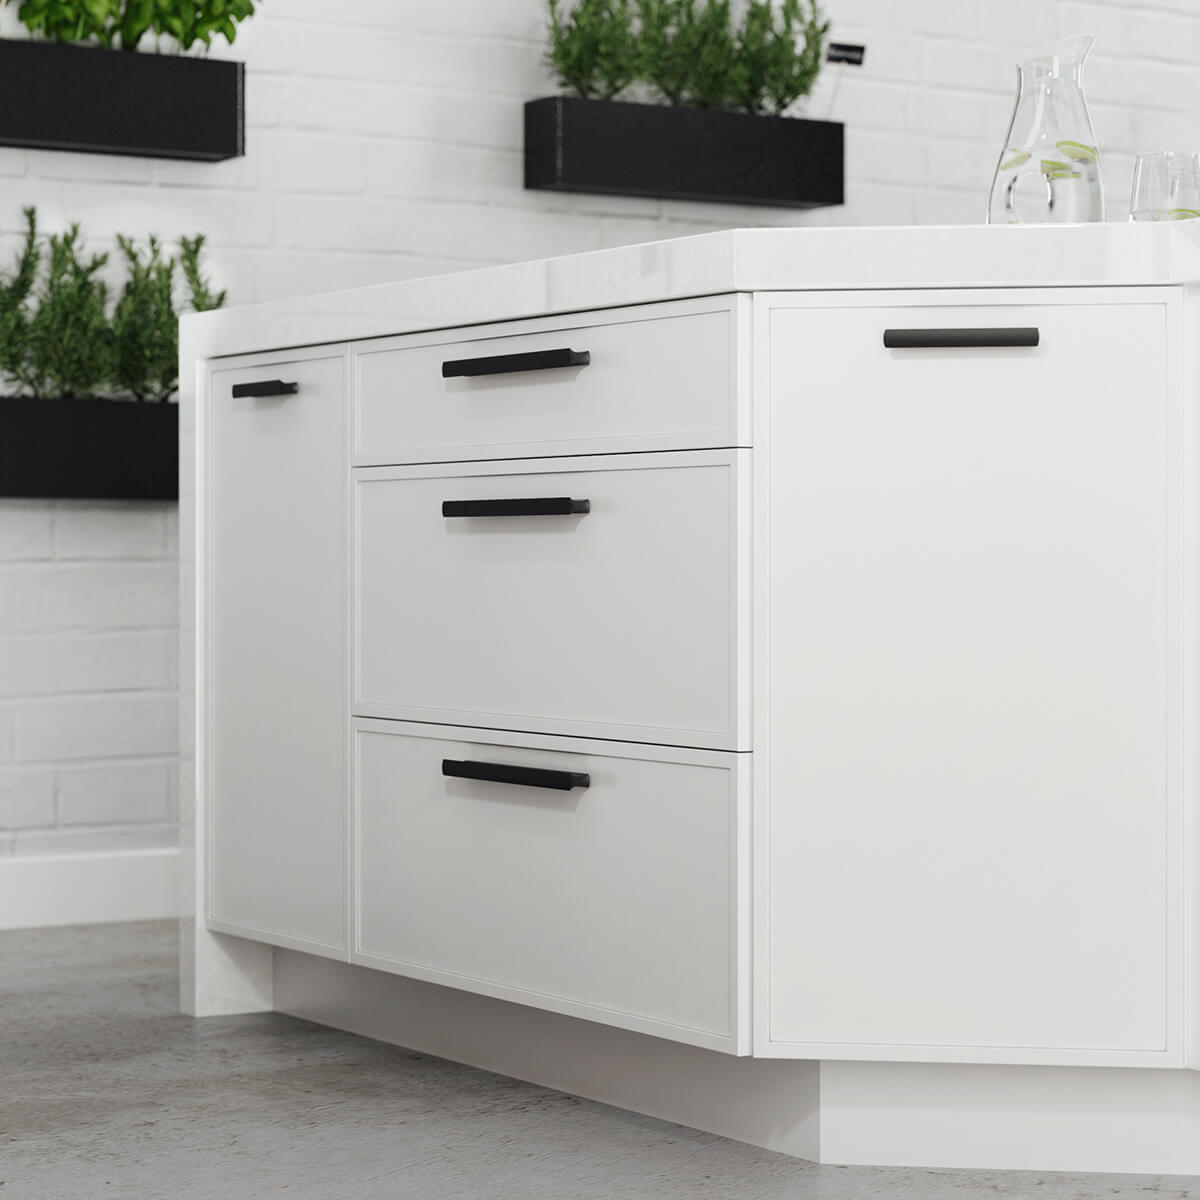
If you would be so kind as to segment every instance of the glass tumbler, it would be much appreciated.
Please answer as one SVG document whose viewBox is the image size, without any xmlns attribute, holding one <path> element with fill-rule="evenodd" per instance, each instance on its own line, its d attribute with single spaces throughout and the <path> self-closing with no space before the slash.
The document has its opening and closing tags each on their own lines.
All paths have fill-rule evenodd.
<svg viewBox="0 0 1200 1200">
<path fill-rule="evenodd" d="M 1130 204 L 1130 221 L 1168 221 L 1200 218 L 1200 154 L 1180 151 L 1163 151 L 1138 155 L 1135 161 Z"/>
</svg>

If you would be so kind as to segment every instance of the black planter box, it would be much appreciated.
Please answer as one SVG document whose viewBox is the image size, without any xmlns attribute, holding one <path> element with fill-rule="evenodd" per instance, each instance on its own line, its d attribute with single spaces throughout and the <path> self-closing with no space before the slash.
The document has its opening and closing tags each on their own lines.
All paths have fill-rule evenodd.
<svg viewBox="0 0 1200 1200">
<path fill-rule="evenodd" d="M 8 497 L 172 500 L 178 497 L 178 404 L 76 398 L 42 399 L 0 397 L 0 496 Z"/>
<path fill-rule="evenodd" d="M 22 40 L 0 39 L 0 145 L 138 156 L 216 161 L 244 154 L 243 63 Z"/>
<path fill-rule="evenodd" d="M 843 204 L 843 125 L 832 122 L 553 96 L 525 104 L 525 188 L 794 207 L 813 207 Z"/>
</svg>

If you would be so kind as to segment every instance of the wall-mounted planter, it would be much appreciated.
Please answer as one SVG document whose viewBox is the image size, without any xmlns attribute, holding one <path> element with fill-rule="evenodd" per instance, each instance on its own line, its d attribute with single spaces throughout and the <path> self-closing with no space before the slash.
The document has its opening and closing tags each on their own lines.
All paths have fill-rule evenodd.
<svg viewBox="0 0 1200 1200">
<path fill-rule="evenodd" d="M 0 397 L 0 497 L 172 500 L 178 497 L 178 408 L 177 404 L 76 398 L 42 399 Z"/>
<path fill-rule="evenodd" d="M 244 154 L 243 64 L 238 62 L 0 38 L 0 145 L 151 157 L 216 161 Z"/>
<path fill-rule="evenodd" d="M 525 104 L 525 188 L 794 207 L 829 206 L 843 203 L 843 126 L 839 123 L 718 111 L 551 96 Z"/>
</svg>

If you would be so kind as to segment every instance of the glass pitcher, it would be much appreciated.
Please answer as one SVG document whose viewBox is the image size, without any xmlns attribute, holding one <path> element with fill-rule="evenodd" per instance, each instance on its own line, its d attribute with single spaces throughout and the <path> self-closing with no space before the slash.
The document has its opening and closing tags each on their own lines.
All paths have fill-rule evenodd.
<svg viewBox="0 0 1200 1200">
<path fill-rule="evenodd" d="M 1090 34 L 1062 40 L 1018 65 L 1018 91 L 1006 140 L 997 164 L 989 201 L 987 223 L 1095 222 L 1106 219 L 1098 147 L 1082 89 L 1081 77 L 1084 61 L 1095 39 Z"/>
</svg>

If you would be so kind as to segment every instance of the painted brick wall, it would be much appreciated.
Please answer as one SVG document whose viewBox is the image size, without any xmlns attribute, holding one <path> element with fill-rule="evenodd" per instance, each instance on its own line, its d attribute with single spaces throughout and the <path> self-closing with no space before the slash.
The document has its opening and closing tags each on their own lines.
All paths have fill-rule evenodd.
<svg viewBox="0 0 1200 1200">
<path fill-rule="evenodd" d="M 177 747 L 177 514 L 173 505 L 155 504 L 20 501 L 0 500 L 0 853 L 17 854 L 145 847 L 174 840 L 177 811 L 174 764 Z"/>
<path fill-rule="evenodd" d="M 211 273 L 237 303 L 743 225 L 963 223 L 981 220 L 992 171 L 1010 112 L 1016 60 L 1042 41 L 1082 31 L 1099 37 L 1085 80 L 1105 163 L 1111 220 L 1125 217 L 1133 153 L 1154 147 L 1200 147 L 1200 4 L 1187 0 L 824 0 L 838 39 L 868 43 L 866 67 L 827 70 L 805 111 L 847 122 L 847 205 L 808 212 L 523 192 L 521 185 L 521 104 L 554 89 L 542 63 L 544 0 L 266 0 L 228 55 L 247 61 L 247 156 L 219 165 L 0 149 L 0 258 L 15 246 L 22 204 L 35 203 L 50 230 L 80 219 L 96 248 L 110 248 L 114 234 L 209 234 Z M 175 607 L 173 513 L 162 506 L 39 504 L 0 501 L 0 854 L 170 840 L 175 811 L 168 770 L 174 751 Z M 0 9 L 0 35 L 17 32 L 14 13 Z"/>
</svg>

